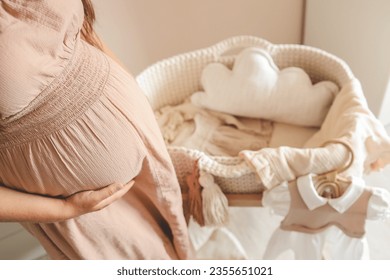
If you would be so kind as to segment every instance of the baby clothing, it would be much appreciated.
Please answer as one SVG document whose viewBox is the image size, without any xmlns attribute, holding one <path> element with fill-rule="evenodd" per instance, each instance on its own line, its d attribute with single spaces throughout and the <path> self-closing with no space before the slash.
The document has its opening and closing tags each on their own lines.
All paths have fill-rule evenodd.
<svg viewBox="0 0 390 280">
<path fill-rule="evenodd" d="M 194 149 L 202 151 L 209 155 L 226 156 L 237 156 L 241 150 L 250 148 L 255 149 L 260 149 L 268 145 L 267 140 L 258 135 L 239 130 L 238 128 L 224 124 L 223 120 L 209 114 L 197 114 L 194 119 L 195 129 L 192 135 L 183 141 L 180 146 Z"/>
<path fill-rule="evenodd" d="M 295 259 L 369 259 L 369 252 L 365 236 L 365 219 L 378 220 L 385 220 L 390 218 L 390 193 L 384 189 L 365 186 L 362 179 L 354 177 L 342 195 L 337 198 L 330 199 L 322 197 L 318 194 L 313 181 L 314 175 L 308 174 L 288 183 L 286 182 L 264 193 L 263 200 L 263 205 L 270 208 L 277 214 L 285 217 L 280 226 L 273 234 L 269 242 L 264 255 L 264 259 L 275 259 L 283 253 L 293 251 Z"/>
<path fill-rule="evenodd" d="M 344 200 L 343 202 L 334 204 L 335 200 L 326 201 L 322 199 L 318 201 L 318 206 L 311 204 L 311 200 L 306 204 L 304 200 L 308 201 L 313 194 L 317 193 L 307 192 L 307 190 L 302 190 L 302 197 L 298 190 L 296 181 L 294 181 L 289 184 L 290 200 L 290 208 L 288 213 L 285 218 L 281 223 L 281 229 L 310 233 L 316 233 L 326 229 L 329 225 L 334 225 L 341 229 L 347 236 L 361 238 L 365 232 L 364 228 L 368 202 L 371 196 L 371 192 L 367 189 L 363 190 L 360 196 L 353 203 L 352 196 L 348 196 L 352 199 L 347 201 L 348 195 L 342 196 L 339 201 Z M 314 196 L 312 202 L 318 197 Z M 347 209 L 348 204 L 352 204 Z"/>
<path fill-rule="evenodd" d="M 272 133 L 272 123 L 266 120 L 247 118 L 240 118 L 227 114 L 207 110 L 194 105 L 187 101 L 176 106 L 167 106 L 162 108 L 156 112 L 158 122 L 167 145 L 184 147 L 199 150 L 214 156 L 237 156 L 239 152 L 245 149 L 249 149 L 258 150 L 268 146 Z"/>
</svg>

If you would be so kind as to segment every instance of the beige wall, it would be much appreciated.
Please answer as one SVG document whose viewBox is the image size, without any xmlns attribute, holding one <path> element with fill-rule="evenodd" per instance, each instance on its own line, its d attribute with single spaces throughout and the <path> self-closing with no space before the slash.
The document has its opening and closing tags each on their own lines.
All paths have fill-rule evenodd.
<svg viewBox="0 0 390 280">
<path fill-rule="evenodd" d="M 180 53 L 208 46 L 231 36 L 242 35 L 255 35 L 266 39 L 274 43 L 301 43 L 301 37 L 303 6 L 303 0 L 114 0 L 110 1 L 104 0 L 93 0 L 97 14 L 97 31 L 106 43 L 135 75 L 149 65 L 161 59 Z"/>
<path fill-rule="evenodd" d="M 313 0 L 307 0 L 306 7 L 305 34 L 304 43 L 310 45 L 318 47 L 333 53 L 345 60 L 351 68 L 357 78 L 361 81 L 370 109 L 386 124 L 390 124 L 390 89 L 388 85 L 390 74 L 390 0 L 329 0 L 325 1 Z"/>
</svg>

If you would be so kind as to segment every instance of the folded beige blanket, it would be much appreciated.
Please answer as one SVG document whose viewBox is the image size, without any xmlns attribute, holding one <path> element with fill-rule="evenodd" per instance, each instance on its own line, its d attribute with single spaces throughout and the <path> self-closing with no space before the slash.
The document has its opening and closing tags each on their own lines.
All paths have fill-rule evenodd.
<svg viewBox="0 0 390 280">
<path fill-rule="evenodd" d="M 390 162 L 390 139 L 386 132 L 384 127 L 368 108 L 360 83 L 357 79 L 353 79 L 342 87 L 319 131 L 312 136 L 306 143 L 304 149 L 281 147 L 274 149 L 267 148 L 256 151 L 244 151 L 240 154 L 253 169 L 267 188 L 273 187 L 284 181 L 293 179 L 308 173 L 322 173 L 339 168 L 348 162 L 348 151 L 341 145 L 335 144 L 319 149 L 317 148 L 334 139 L 350 145 L 354 153 L 354 160 L 351 167 L 346 170 L 344 175 L 351 175 L 362 177 L 364 172 L 367 173 L 382 168 Z"/>
</svg>

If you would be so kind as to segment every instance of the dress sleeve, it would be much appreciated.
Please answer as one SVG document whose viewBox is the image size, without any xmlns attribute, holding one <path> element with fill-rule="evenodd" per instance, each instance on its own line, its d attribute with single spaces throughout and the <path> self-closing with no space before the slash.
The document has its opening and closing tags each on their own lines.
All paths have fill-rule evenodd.
<svg viewBox="0 0 390 280">
<path fill-rule="evenodd" d="M 61 74 L 70 60 L 79 37 L 79 32 L 82 26 L 84 18 L 83 6 L 81 0 L 59 0 L 55 1 L 41 0 L 28 1 L 24 0 L 16 1 L 2 0 L 0 6 L 0 119 L 5 119 L 20 112 L 26 107 L 57 77 Z"/>
<path fill-rule="evenodd" d="M 291 198 L 290 195 L 287 182 L 284 182 L 280 184 L 280 185 L 265 191 L 264 190 L 263 196 L 262 203 L 264 207 L 269 207 L 272 211 L 274 213 L 281 216 L 286 216 L 289 210 Z"/>
<path fill-rule="evenodd" d="M 374 220 L 389 221 L 390 223 L 390 192 L 383 188 L 379 188 L 377 187 L 372 189 L 373 194 L 372 195 L 369 201 L 369 203 L 367 213 L 367 219 Z"/>
</svg>

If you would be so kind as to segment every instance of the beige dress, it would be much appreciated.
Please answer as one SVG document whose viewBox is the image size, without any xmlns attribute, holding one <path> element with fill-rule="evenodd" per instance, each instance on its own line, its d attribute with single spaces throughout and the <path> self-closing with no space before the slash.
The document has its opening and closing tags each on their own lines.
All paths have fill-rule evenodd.
<svg viewBox="0 0 390 280">
<path fill-rule="evenodd" d="M 83 21 L 83 8 L 81 0 L 37 0 L 33 1 L 1 0 L 0 10 L 0 185 L 31 193 L 53 196 L 64 197 L 82 190 L 97 189 L 115 182 L 125 183 L 135 178 L 135 184 L 123 198 L 104 209 L 62 222 L 50 223 L 24 223 L 25 228 L 38 239 L 53 259 L 188 259 L 191 254 L 186 225 L 183 215 L 180 188 L 154 116 L 147 100 L 131 76 L 103 53 L 80 39 L 80 31 Z"/>
</svg>

